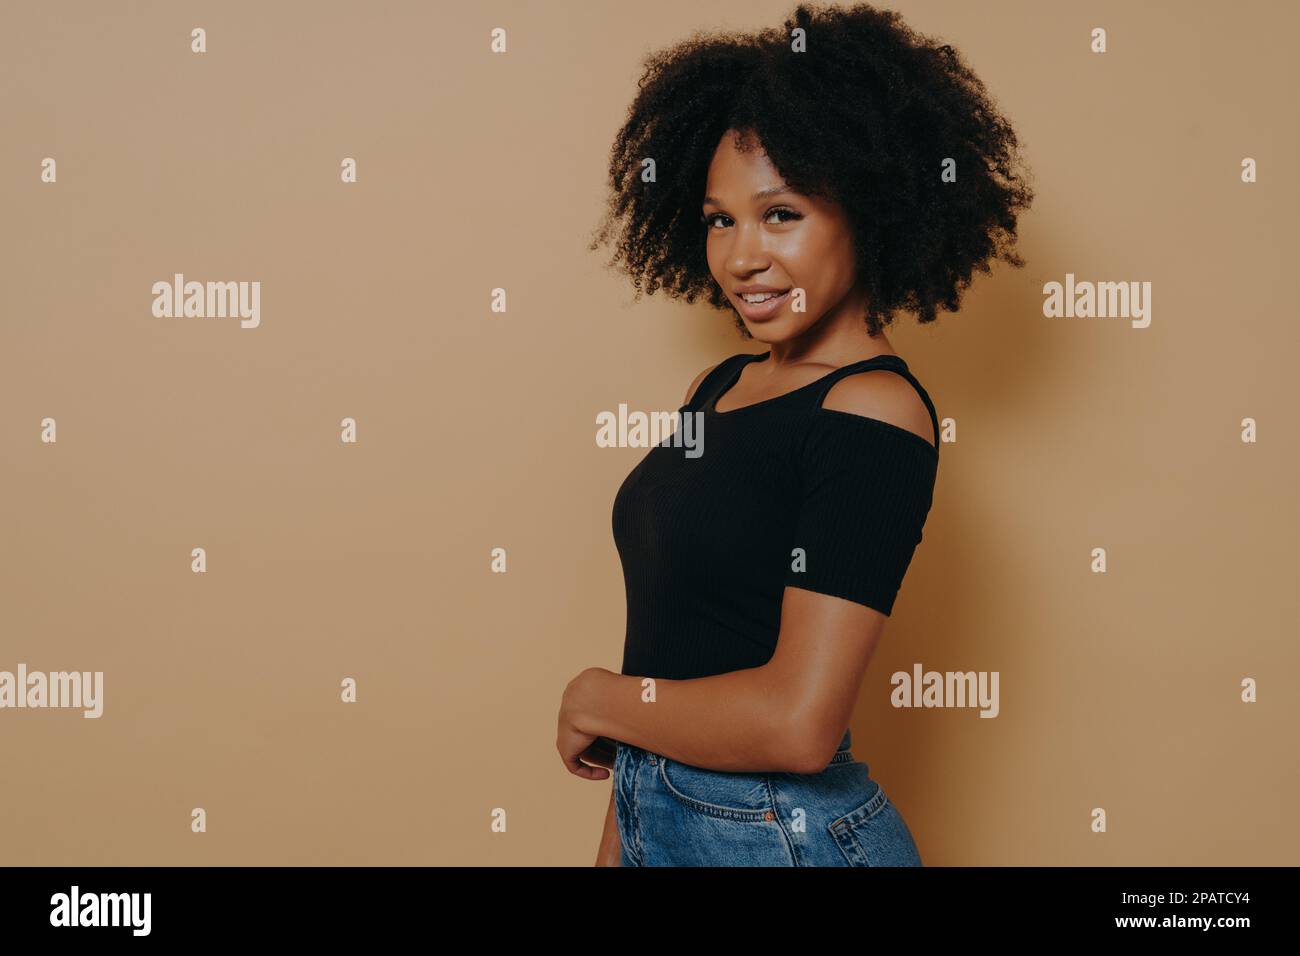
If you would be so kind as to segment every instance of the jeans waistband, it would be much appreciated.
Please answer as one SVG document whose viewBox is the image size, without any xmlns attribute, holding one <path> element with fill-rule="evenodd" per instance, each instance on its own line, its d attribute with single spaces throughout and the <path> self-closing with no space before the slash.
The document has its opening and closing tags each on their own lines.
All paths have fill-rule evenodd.
<svg viewBox="0 0 1300 956">
<path fill-rule="evenodd" d="M 850 750 L 852 741 L 851 734 L 851 729 L 846 729 L 835 754 L 830 763 L 835 764 L 853 760 Z M 646 755 L 653 752 L 620 741 L 616 743 L 618 748 L 624 748 L 636 754 Z"/>
</svg>

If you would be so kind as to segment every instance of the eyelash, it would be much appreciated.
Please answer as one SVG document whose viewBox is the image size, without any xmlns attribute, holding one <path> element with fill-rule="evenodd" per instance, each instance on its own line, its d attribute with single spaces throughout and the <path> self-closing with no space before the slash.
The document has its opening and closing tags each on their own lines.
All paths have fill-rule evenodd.
<svg viewBox="0 0 1300 956">
<path fill-rule="evenodd" d="M 787 214 L 790 218 L 784 221 L 792 221 L 801 219 L 802 215 L 793 210 L 788 207 L 773 207 L 764 218 L 765 219 L 776 213 L 782 213 Z M 707 230 L 712 231 L 712 221 L 719 217 L 730 218 L 721 213 L 707 214 L 701 215 L 700 220 Z"/>
</svg>

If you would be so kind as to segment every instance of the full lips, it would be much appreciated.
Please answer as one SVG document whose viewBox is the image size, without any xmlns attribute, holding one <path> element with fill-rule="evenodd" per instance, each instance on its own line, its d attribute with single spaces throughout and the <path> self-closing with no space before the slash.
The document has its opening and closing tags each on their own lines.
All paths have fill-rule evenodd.
<svg viewBox="0 0 1300 956">
<path fill-rule="evenodd" d="M 788 289 L 779 295 L 759 303 L 749 303 L 742 296 L 738 296 L 740 304 L 739 308 L 743 316 L 752 320 L 765 319 L 775 314 L 786 302 L 792 290 Z"/>
</svg>

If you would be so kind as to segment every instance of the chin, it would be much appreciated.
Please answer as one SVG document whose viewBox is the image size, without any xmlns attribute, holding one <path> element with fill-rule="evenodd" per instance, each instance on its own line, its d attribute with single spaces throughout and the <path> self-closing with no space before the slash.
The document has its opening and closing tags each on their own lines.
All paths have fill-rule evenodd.
<svg viewBox="0 0 1300 956">
<path fill-rule="evenodd" d="M 787 316 L 776 316 L 766 321 L 760 322 L 745 322 L 746 329 L 755 340 L 767 345 L 791 340 L 796 338 L 806 330 L 800 327 Z"/>
</svg>

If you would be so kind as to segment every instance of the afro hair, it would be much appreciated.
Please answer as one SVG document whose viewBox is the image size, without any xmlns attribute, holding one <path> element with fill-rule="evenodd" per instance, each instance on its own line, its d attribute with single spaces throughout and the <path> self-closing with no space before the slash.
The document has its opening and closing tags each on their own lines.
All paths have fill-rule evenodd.
<svg viewBox="0 0 1300 956">
<path fill-rule="evenodd" d="M 1034 198 L 1021 170 L 1016 135 L 995 108 L 982 83 L 953 47 L 916 34 L 896 13 L 861 4 L 846 9 L 800 4 L 781 27 L 748 34 L 708 35 L 700 33 L 646 59 L 637 94 L 611 150 L 609 168 L 611 192 L 605 217 L 589 249 L 608 243 L 620 222 L 610 267 L 622 260 L 639 297 L 661 289 L 690 303 L 702 295 L 718 310 L 730 304 L 709 270 L 700 212 L 710 161 L 727 130 L 737 130 L 763 149 L 791 189 L 839 203 L 852 226 L 857 276 L 867 300 L 866 325 L 873 336 L 892 321 L 898 309 L 915 313 L 921 323 L 934 321 L 939 307 L 954 313 L 975 269 L 989 273 L 991 259 L 1024 266 L 1014 249 L 1017 213 Z M 642 162 L 655 159 L 655 182 L 642 181 Z M 943 182 L 944 168 L 956 168 L 956 181 Z M 734 321 L 745 337 L 750 336 L 737 314 Z"/>
</svg>

